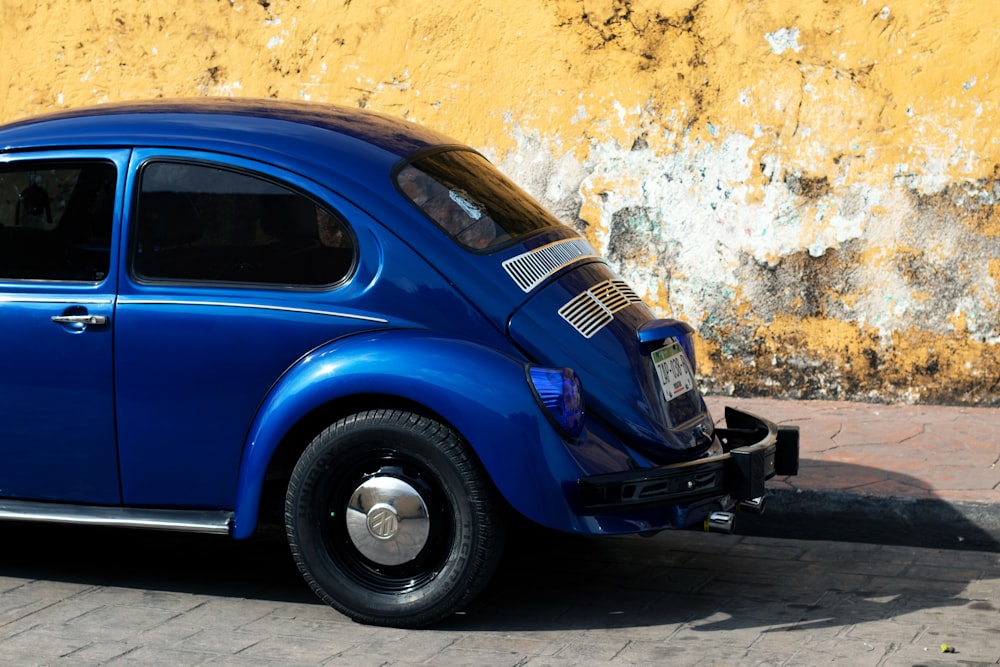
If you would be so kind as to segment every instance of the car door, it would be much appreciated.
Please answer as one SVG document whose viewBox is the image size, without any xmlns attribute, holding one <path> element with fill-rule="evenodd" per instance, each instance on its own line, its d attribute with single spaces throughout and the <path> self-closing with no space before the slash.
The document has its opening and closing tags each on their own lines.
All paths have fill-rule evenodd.
<svg viewBox="0 0 1000 667">
<path fill-rule="evenodd" d="M 114 406 L 112 362 L 116 275 L 117 225 L 128 151 L 33 152 L 30 156 L 5 155 L 0 162 L 0 335 L 0 497 L 117 505 L 120 501 Z"/>
<path fill-rule="evenodd" d="M 244 442 L 257 408 L 281 374 L 312 349 L 336 337 L 384 325 L 386 320 L 352 310 L 348 296 L 357 276 L 357 240 L 337 207 L 348 207 L 345 202 L 331 204 L 308 193 L 304 180 L 254 162 L 192 151 L 135 150 L 129 226 L 129 271 L 123 277 L 116 321 L 116 374 L 123 496 L 125 504 L 232 508 Z"/>
</svg>

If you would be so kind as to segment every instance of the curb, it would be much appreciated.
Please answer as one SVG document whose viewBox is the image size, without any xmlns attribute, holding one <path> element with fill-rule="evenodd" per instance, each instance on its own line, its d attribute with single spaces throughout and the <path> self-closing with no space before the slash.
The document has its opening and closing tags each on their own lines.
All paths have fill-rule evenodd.
<svg viewBox="0 0 1000 667">
<path fill-rule="evenodd" d="M 920 547 L 1000 552 L 1000 507 L 990 503 L 950 502 L 935 498 L 916 499 L 907 497 L 870 496 L 834 491 L 771 489 L 767 495 L 767 506 L 763 516 L 744 512 L 737 517 L 735 533 L 759 536 L 903 545 Z"/>
</svg>

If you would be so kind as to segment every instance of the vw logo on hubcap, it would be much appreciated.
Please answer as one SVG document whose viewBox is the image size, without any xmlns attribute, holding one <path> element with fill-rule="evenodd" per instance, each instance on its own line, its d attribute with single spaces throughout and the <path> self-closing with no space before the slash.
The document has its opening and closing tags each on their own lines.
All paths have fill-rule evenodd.
<svg viewBox="0 0 1000 667">
<path fill-rule="evenodd" d="M 399 526 L 399 520 L 397 515 L 391 506 L 384 504 L 378 504 L 371 509 L 367 515 L 367 526 L 370 533 L 375 537 L 379 539 L 391 539 L 397 533 Z"/>
</svg>

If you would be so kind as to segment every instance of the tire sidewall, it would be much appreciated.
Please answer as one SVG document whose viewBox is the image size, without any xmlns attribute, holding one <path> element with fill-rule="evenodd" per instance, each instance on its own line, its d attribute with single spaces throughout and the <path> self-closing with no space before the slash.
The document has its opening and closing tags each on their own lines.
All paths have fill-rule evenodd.
<svg viewBox="0 0 1000 667">
<path fill-rule="evenodd" d="M 482 575 L 472 563 L 479 547 L 480 531 L 476 531 L 477 507 L 481 507 L 487 484 L 474 461 L 470 460 L 454 433 L 436 423 L 404 412 L 374 411 L 343 419 L 321 433 L 302 455 L 290 485 L 286 508 L 289 538 L 296 561 L 310 585 L 325 602 L 361 622 L 400 624 L 429 623 L 450 613 L 475 592 L 473 583 Z M 448 541 L 444 554 L 435 567 L 435 575 L 420 585 L 404 592 L 380 592 L 362 584 L 335 550 L 328 549 L 327 539 L 347 540 L 346 535 L 330 535 L 328 510 L 331 494 L 344 492 L 343 485 L 351 483 L 350 472 L 364 461 L 382 456 L 396 456 L 431 474 L 435 480 L 436 505 L 444 504 L 451 523 L 439 538 Z"/>
</svg>

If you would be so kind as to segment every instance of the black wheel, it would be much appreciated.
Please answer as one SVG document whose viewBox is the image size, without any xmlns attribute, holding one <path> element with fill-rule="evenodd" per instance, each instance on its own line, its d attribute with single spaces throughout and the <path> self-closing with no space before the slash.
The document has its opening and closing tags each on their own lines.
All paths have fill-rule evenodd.
<svg viewBox="0 0 1000 667">
<path fill-rule="evenodd" d="M 356 414 L 334 423 L 313 440 L 294 467 L 286 496 L 285 523 L 291 551 L 307 582 L 321 599 L 358 622 L 409 628 L 433 623 L 457 611 L 479 594 L 492 576 L 500 559 L 505 531 L 500 501 L 484 470 L 455 432 L 436 421 L 404 411 L 376 410 Z"/>
</svg>

